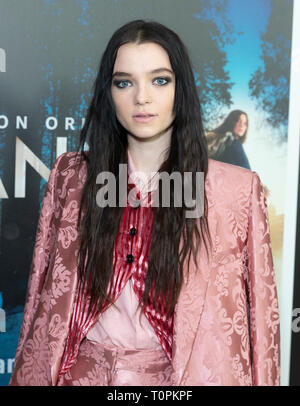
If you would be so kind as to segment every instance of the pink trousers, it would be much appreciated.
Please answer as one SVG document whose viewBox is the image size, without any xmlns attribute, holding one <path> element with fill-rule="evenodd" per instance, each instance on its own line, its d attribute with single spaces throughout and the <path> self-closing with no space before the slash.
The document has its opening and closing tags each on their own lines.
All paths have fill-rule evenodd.
<svg viewBox="0 0 300 406">
<path fill-rule="evenodd" d="M 172 366 L 163 349 L 159 350 L 135 350 L 104 345 L 92 341 L 85 338 L 81 343 L 78 356 L 76 361 L 72 366 L 64 375 L 60 376 L 58 381 L 57 386 L 169 386 Z"/>
</svg>

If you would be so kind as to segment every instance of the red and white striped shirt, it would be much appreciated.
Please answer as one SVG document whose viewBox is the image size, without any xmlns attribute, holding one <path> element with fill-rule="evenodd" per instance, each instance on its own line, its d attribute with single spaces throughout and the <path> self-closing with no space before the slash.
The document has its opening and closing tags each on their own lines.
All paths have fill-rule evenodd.
<svg viewBox="0 0 300 406">
<path fill-rule="evenodd" d="M 132 287 L 139 301 L 141 300 L 145 285 L 144 286 L 148 265 L 148 260 L 151 240 L 154 222 L 154 214 L 151 205 L 145 205 L 141 204 L 135 208 L 127 200 L 127 205 L 124 209 L 120 223 L 119 231 L 115 241 L 113 266 L 114 272 L 114 296 L 114 303 L 120 295 L 128 281 L 131 277 Z M 66 372 L 75 361 L 79 350 L 80 343 L 90 329 L 97 321 L 99 317 L 109 306 L 109 304 L 105 304 L 100 314 L 96 309 L 89 316 L 87 312 L 89 304 L 89 300 L 86 294 L 85 286 L 79 281 L 69 332 L 60 370 L 60 375 Z M 150 303 L 144 310 L 144 315 L 152 326 L 163 349 L 170 361 L 172 356 L 172 345 L 173 325 L 174 317 L 167 318 L 163 298 L 158 298 L 156 301 L 159 310 L 155 309 L 153 304 L 154 288 L 153 285 L 150 295 Z M 136 197 L 140 200 L 150 202 L 150 192 L 155 189 L 155 185 L 148 189 L 148 193 L 143 194 L 143 188 L 144 184 L 139 177 L 134 174 L 134 165 L 128 150 L 128 175 L 132 183 L 128 183 L 129 191 L 135 187 L 138 192 Z"/>
</svg>

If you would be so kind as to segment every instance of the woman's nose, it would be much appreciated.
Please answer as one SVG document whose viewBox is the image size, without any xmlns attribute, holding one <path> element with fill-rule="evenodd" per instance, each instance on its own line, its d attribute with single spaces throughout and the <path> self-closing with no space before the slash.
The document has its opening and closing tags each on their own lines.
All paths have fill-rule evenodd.
<svg viewBox="0 0 300 406">
<path fill-rule="evenodd" d="M 151 101 L 150 91 L 149 90 L 145 85 L 140 85 L 142 86 L 137 87 L 136 93 L 135 95 L 136 103 L 141 104 L 143 104 Z"/>
</svg>

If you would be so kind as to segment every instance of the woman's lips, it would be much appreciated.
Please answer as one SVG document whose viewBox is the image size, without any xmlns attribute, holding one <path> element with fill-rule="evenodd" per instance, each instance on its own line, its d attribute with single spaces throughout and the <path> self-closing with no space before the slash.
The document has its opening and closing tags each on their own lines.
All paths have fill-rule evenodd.
<svg viewBox="0 0 300 406">
<path fill-rule="evenodd" d="M 153 120 L 156 116 L 154 115 L 148 115 L 146 116 L 133 116 L 133 119 L 138 122 L 145 123 L 147 123 Z"/>
</svg>

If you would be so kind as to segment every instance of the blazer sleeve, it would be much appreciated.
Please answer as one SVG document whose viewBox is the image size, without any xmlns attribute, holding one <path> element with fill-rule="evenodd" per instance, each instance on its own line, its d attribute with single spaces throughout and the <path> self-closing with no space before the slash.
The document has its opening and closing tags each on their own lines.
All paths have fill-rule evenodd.
<svg viewBox="0 0 300 406">
<path fill-rule="evenodd" d="M 37 308 L 44 283 L 46 275 L 48 270 L 51 257 L 51 248 L 55 234 L 55 230 L 53 226 L 53 222 L 55 210 L 56 184 L 59 163 L 64 153 L 57 158 L 51 171 L 49 177 L 46 187 L 41 209 L 36 233 L 35 242 L 28 283 L 27 292 L 24 310 L 23 317 L 15 359 L 15 365 L 20 354 L 34 317 L 35 312 Z"/>
<path fill-rule="evenodd" d="M 250 198 L 247 248 L 248 260 L 248 286 L 250 318 L 250 343 L 252 355 L 252 367 L 253 385 L 259 386 L 262 385 L 275 386 L 280 385 L 280 330 L 278 301 L 274 270 L 271 246 L 269 224 L 266 200 L 263 187 L 257 172 L 253 172 L 251 197 Z"/>
</svg>

